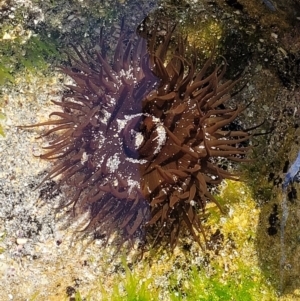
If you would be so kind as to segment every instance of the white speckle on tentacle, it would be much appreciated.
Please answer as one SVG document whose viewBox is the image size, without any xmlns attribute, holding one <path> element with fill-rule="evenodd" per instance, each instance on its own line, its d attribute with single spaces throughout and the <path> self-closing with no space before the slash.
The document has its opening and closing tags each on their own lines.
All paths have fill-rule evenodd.
<svg viewBox="0 0 300 301">
<path fill-rule="evenodd" d="M 129 66 L 129 70 L 125 71 L 123 68 L 119 73 L 119 76 L 122 77 L 124 77 L 126 79 L 131 79 L 135 80 L 135 78 L 132 72 L 133 70 L 132 66 Z"/>
<path fill-rule="evenodd" d="M 116 99 L 110 95 L 106 95 L 107 106 L 108 105 L 110 107 L 116 105 Z"/>
<path fill-rule="evenodd" d="M 85 151 L 82 155 L 81 160 L 81 164 L 84 164 L 88 159 L 89 156 Z"/>
<path fill-rule="evenodd" d="M 128 157 L 127 156 L 126 161 L 133 163 L 144 164 L 146 164 L 148 161 L 144 159 L 135 159 Z"/>
<path fill-rule="evenodd" d="M 107 111 L 103 109 L 101 112 L 102 112 L 103 116 L 104 117 L 100 118 L 100 120 L 103 124 L 107 125 L 107 123 L 111 115 L 112 114 Z"/>
<path fill-rule="evenodd" d="M 119 132 L 121 132 L 121 130 L 125 127 L 127 122 L 128 122 L 128 120 L 122 119 L 117 119 L 118 129 Z"/>
<path fill-rule="evenodd" d="M 193 148 L 189 147 L 189 149 L 193 154 L 195 152 Z"/>
<path fill-rule="evenodd" d="M 106 164 L 109 171 L 111 173 L 115 172 L 118 168 L 118 167 L 121 162 L 118 156 L 118 154 L 114 154 L 112 157 L 108 158 L 107 163 L 108 164 Z"/>
<path fill-rule="evenodd" d="M 154 155 L 155 154 L 159 153 L 166 141 L 167 137 L 166 132 L 163 126 L 162 125 L 158 125 L 156 129 L 157 133 L 157 137 L 153 139 L 153 141 L 158 140 L 158 145 L 154 151 Z"/>
<path fill-rule="evenodd" d="M 138 187 L 136 188 L 140 188 L 140 183 L 137 181 L 133 180 L 129 178 L 127 181 L 129 187 L 128 190 L 128 194 L 130 194 L 133 188 Z"/>
<path fill-rule="evenodd" d="M 142 116 L 145 114 L 141 113 L 138 113 L 140 114 L 126 115 L 125 114 L 124 119 L 117 119 L 118 129 L 119 132 L 121 132 L 121 130 L 125 127 L 128 122 L 129 121 L 134 118 L 138 116 Z"/>
<path fill-rule="evenodd" d="M 142 144 L 144 140 L 144 137 L 142 133 L 134 131 L 133 136 L 134 134 L 135 140 L 135 147 L 138 149 Z"/>
</svg>

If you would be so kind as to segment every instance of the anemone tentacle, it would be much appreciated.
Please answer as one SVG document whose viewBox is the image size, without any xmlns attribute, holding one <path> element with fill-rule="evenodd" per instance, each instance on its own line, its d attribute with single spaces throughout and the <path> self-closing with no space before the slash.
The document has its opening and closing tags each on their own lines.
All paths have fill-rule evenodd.
<svg viewBox="0 0 300 301">
<path fill-rule="evenodd" d="M 205 209 L 207 202 L 213 202 L 222 210 L 219 204 L 209 191 L 209 186 L 219 184 L 224 179 L 238 179 L 236 175 L 232 174 L 215 164 L 213 159 L 221 157 L 234 161 L 246 161 L 245 156 L 252 146 L 243 146 L 252 136 L 250 132 L 242 129 L 230 131 L 226 129 L 245 108 L 238 106 L 232 108 L 226 106 L 230 98 L 230 91 L 237 81 L 224 81 L 226 62 L 213 68 L 213 60 L 212 55 L 199 71 L 195 54 L 190 60 L 184 52 L 188 41 L 180 36 L 176 50 L 171 52 L 171 42 L 175 30 L 173 26 L 158 45 L 157 40 L 157 30 L 154 29 L 148 41 L 141 37 L 134 38 L 122 32 L 110 60 L 105 54 L 103 38 L 100 43 L 100 51 L 96 50 L 94 54 L 87 54 L 84 49 L 71 46 L 75 54 L 69 53 L 72 67 L 62 67 L 61 71 L 73 79 L 74 85 L 67 85 L 68 91 L 59 102 L 54 102 L 63 112 L 56 111 L 51 114 L 55 119 L 26 127 L 51 126 L 42 136 L 53 137 L 41 158 L 56 161 L 43 182 L 61 176 L 54 189 L 58 189 L 63 185 L 70 185 L 70 194 L 65 202 L 65 206 L 73 205 L 77 212 L 89 211 L 89 220 L 84 230 L 100 232 L 108 237 L 114 232 L 118 232 L 124 241 L 147 235 L 153 238 L 154 244 L 158 244 L 168 237 L 172 249 L 176 246 L 183 224 L 197 242 L 201 245 L 201 234 L 205 242 L 205 232 L 199 212 Z"/>
</svg>

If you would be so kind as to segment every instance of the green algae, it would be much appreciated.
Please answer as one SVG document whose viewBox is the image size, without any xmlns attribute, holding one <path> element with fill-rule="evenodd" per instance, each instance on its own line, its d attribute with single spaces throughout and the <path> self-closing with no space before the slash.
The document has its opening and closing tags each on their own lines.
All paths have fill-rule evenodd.
<svg viewBox="0 0 300 301">
<path fill-rule="evenodd" d="M 16 74 L 25 69 L 31 72 L 35 72 L 39 70 L 46 70 L 56 59 L 60 59 L 61 55 L 58 49 L 57 39 L 51 38 L 51 33 L 44 31 L 41 26 L 38 30 L 38 26 L 32 27 L 32 25 L 27 24 L 31 9 L 25 6 L 15 7 L 13 11 L 13 18 L 3 17 L 0 27 L 0 85 L 3 85 L 8 82 L 13 83 Z"/>
<path fill-rule="evenodd" d="M 267 293 L 268 288 L 259 275 L 259 272 L 253 269 L 245 267 L 241 264 L 240 268 L 230 275 L 230 279 L 224 279 L 223 275 L 224 269 L 222 266 L 214 266 L 214 275 L 209 275 L 203 270 L 199 270 L 193 266 L 192 268 L 187 281 L 184 283 L 183 288 L 180 293 L 173 293 L 169 296 L 171 301 L 192 301 L 196 300 L 203 301 L 210 301 L 241 300 L 245 301 L 264 300 L 274 300 L 275 296 L 276 295 Z"/>
<path fill-rule="evenodd" d="M 200 19 L 196 20 L 198 21 L 191 20 L 184 26 L 183 30 L 183 34 L 187 36 L 188 42 L 195 47 L 198 59 L 202 56 L 209 57 L 214 48 L 215 55 L 218 55 L 218 49 L 220 48 L 222 39 L 224 32 L 223 24 L 212 18 L 207 18 L 209 19 L 204 21 Z"/>
<path fill-rule="evenodd" d="M 211 262 L 210 269 L 214 272 L 210 272 L 204 267 L 191 266 L 184 276 L 178 282 L 178 276 L 183 271 L 174 271 L 169 278 L 169 285 L 164 292 L 162 288 L 155 288 L 155 278 L 151 277 L 146 279 L 141 278 L 140 274 L 135 271 L 131 271 L 125 266 L 126 271 L 124 277 L 116 276 L 113 287 L 107 291 L 101 285 L 101 300 L 108 301 L 108 300 L 117 301 L 125 300 L 128 301 L 156 301 L 160 300 L 159 295 L 165 296 L 163 300 L 178 301 L 229 301 L 234 300 L 253 301 L 258 300 L 267 301 L 276 300 L 276 294 L 262 276 L 258 267 L 251 267 L 247 266 L 241 261 L 237 263 L 238 268 L 227 275 L 224 274 L 224 266 L 215 262 Z M 83 299 L 82 295 L 77 291 L 75 299 L 79 301 L 86 300 L 92 300 L 92 296 Z"/>
<path fill-rule="evenodd" d="M 179 301 L 229 301 L 233 300 L 254 301 L 258 300 L 267 301 L 277 300 L 276 291 L 260 268 L 259 262 L 256 253 L 256 235 L 260 212 L 252 195 L 251 190 L 244 182 L 226 181 L 217 197 L 223 204 L 227 204 L 228 212 L 223 214 L 213 206 L 209 206 L 207 214 L 207 221 L 205 225 L 212 234 L 217 228 L 222 236 L 219 247 L 215 244 L 215 248 L 202 251 L 207 259 L 207 263 L 194 263 L 195 250 L 184 253 L 182 248 L 176 247 L 173 254 L 163 260 L 164 255 L 160 252 L 156 254 L 152 253 L 151 258 L 147 257 L 141 262 L 134 264 L 130 269 L 124 259 L 119 268 L 120 272 L 113 275 L 109 281 L 112 285 L 107 286 L 108 280 L 104 282 L 100 279 L 100 290 L 103 300 L 119 301 L 123 300 L 138 301 L 162 300 Z M 219 213 L 218 223 L 214 220 Z M 164 279 L 162 286 L 158 279 Z M 90 292 L 91 300 L 93 294 Z"/>
<path fill-rule="evenodd" d="M 0 84 L 4 84 L 7 80 L 8 81 L 14 82 L 14 74 L 22 69 L 26 69 L 30 72 L 34 72 L 37 70 L 46 70 L 49 66 L 49 62 L 51 62 L 60 55 L 54 42 L 49 39 L 42 40 L 41 36 L 35 35 L 37 36 L 31 36 L 25 43 L 21 38 L 17 38 L 9 40 L 5 40 L 1 43 L 0 50 L 1 61 L 0 66 Z"/>
<path fill-rule="evenodd" d="M 3 137 L 5 137 L 5 132 L 4 134 L 3 126 L 1 124 L 1 120 L 3 122 L 5 119 L 6 118 L 4 114 L 0 112 L 0 135 Z"/>
</svg>

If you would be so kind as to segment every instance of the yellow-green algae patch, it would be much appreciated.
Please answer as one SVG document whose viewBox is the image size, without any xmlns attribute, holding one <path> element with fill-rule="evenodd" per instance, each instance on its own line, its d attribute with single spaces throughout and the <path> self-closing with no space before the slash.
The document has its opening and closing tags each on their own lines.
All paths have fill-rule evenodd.
<svg viewBox="0 0 300 301">
<path fill-rule="evenodd" d="M 5 119 L 5 114 L 0 112 L 0 136 L 4 137 L 5 136 L 4 131 L 2 125 L 2 123 Z"/>
<path fill-rule="evenodd" d="M 256 234 L 260 211 L 256 206 L 256 202 L 252 197 L 249 187 L 243 182 L 226 181 L 220 193 L 220 198 L 224 204 L 228 207 L 228 214 L 220 218 L 220 224 L 212 223 L 212 229 L 219 229 L 224 236 L 224 246 L 213 258 L 211 265 L 215 267 L 216 273 L 219 277 L 218 281 L 223 282 L 225 290 L 228 289 L 228 294 L 232 288 L 232 293 L 240 294 L 245 291 L 248 291 L 244 300 L 275 300 L 275 290 L 269 285 L 260 271 L 255 244 Z M 237 287 L 234 289 L 229 285 L 237 283 Z M 230 299 L 237 296 L 231 296 L 231 298 L 225 300 L 232 300 Z M 211 223 L 209 218 L 208 223 Z"/>
<path fill-rule="evenodd" d="M 101 292 L 102 300 L 186 300 L 190 301 L 199 300 L 215 301 L 220 300 L 263 300 L 268 301 L 277 300 L 276 293 L 274 289 L 265 278 L 259 267 L 255 243 L 257 226 L 260 212 L 251 195 L 251 191 L 244 182 L 226 181 L 222 187 L 219 197 L 220 201 L 226 204 L 228 213 L 224 215 L 219 214 L 219 219 L 216 223 L 216 212 L 214 206 L 208 207 L 208 218 L 206 226 L 209 232 L 214 234 L 217 229 L 223 236 L 221 246 L 202 251 L 194 243 L 188 252 L 184 250 L 183 246 L 176 247 L 173 254 L 168 254 L 163 250 L 151 255 L 147 254 L 142 261 L 135 263 L 128 268 L 126 261 L 117 259 L 120 263 L 120 268 L 123 272 L 113 273 L 99 280 L 98 292 Z M 135 298 L 132 297 L 132 291 L 136 291 Z M 87 295 L 81 290 L 82 298 Z M 93 294 L 90 290 L 91 301 Z"/>
<path fill-rule="evenodd" d="M 92 243 L 83 253 L 79 251 L 80 247 L 85 242 L 77 242 L 71 249 L 64 243 L 59 247 L 61 255 L 49 267 L 45 261 L 43 276 L 45 283 L 40 284 L 46 286 L 49 293 L 50 286 L 53 293 L 47 296 L 47 300 L 69 300 L 64 290 L 67 284 L 71 285 L 72 279 L 88 277 L 90 281 L 88 290 L 83 283 L 76 295 L 76 300 L 124 300 L 175 300 L 186 300 L 190 301 L 199 300 L 246 300 L 277 300 L 274 289 L 269 285 L 259 269 L 254 242 L 259 215 L 259 210 L 251 196 L 250 190 L 245 183 L 241 182 L 226 181 L 223 186 L 218 198 L 228 207 L 228 213 L 224 215 L 219 214 L 219 222 L 215 223 L 215 215 L 209 213 L 214 211 L 213 207 L 209 207 L 207 226 L 212 234 L 217 228 L 223 235 L 223 245 L 217 250 L 211 250 L 201 251 L 196 244 L 193 244 L 190 251 L 186 252 L 181 245 L 175 249 L 174 254 L 168 254 L 163 250 L 157 251 L 157 254 L 146 254 L 142 261 L 132 262 L 130 256 L 113 256 L 109 248 L 99 250 L 96 243 Z M 44 294 L 42 292 L 36 294 L 34 300 L 38 300 Z M 208 258 L 206 262 L 197 259 L 204 256 Z M 92 270 L 92 274 L 88 275 Z"/>
<path fill-rule="evenodd" d="M 223 34 L 223 29 L 221 23 L 214 19 L 204 20 L 199 17 L 198 21 L 193 20 L 193 22 L 186 24 L 183 30 L 184 34 L 186 34 L 188 42 L 192 45 L 197 49 L 197 56 L 201 53 L 208 57 L 215 46 L 217 48 Z"/>
</svg>

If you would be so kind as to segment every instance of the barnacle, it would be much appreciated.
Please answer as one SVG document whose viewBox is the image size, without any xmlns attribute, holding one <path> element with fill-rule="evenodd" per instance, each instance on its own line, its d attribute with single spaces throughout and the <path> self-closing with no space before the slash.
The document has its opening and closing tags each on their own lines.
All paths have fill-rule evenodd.
<svg viewBox="0 0 300 301">
<path fill-rule="evenodd" d="M 55 160 L 55 164 L 46 177 L 43 182 L 61 176 L 53 190 L 65 185 L 70 188 L 64 206 L 73 205 L 77 213 L 89 211 L 89 218 L 85 230 L 99 232 L 109 238 L 116 230 L 123 241 L 151 237 L 154 244 L 161 243 L 166 236 L 172 249 L 176 246 L 181 229 L 187 229 L 195 240 L 201 245 L 200 233 L 205 238 L 205 233 L 199 214 L 205 207 L 208 202 L 213 202 L 222 209 L 207 187 L 219 184 L 224 179 L 238 179 L 234 175 L 220 167 L 214 159 L 220 157 L 235 161 L 245 161 L 245 155 L 250 147 L 244 144 L 252 135 L 246 130 L 227 130 L 226 126 L 230 125 L 242 111 L 243 107 L 226 107 L 234 81 L 224 81 L 225 63 L 214 67 L 212 55 L 199 71 L 195 54 L 187 59 L 185 52 L 187 41 L 179 35 L 177 39 L 177 46 L 172 53 L 170 45 L 174 32 L 174 26 L 157 43 L 157 32 L 154 28 L 148 41 L 141 37 L 126 36 L 123 29 L 112 56 L 106 57 L 103 39 L 98 50 L 91 54 L 81 48 L 73 47 L 73 53 L 69 53 L 72 67 L 62 67 L 62 71 L 74 80 L 74 85 L 70 85 L 61 102 L 52 101 L 63 110 L 53 112 L 50 116 L 58 117 L 29 127 L 48 125 L 52 127 L 42 136 L 55 136 L 40 157 L 47 160 Z"/>
</svg>

